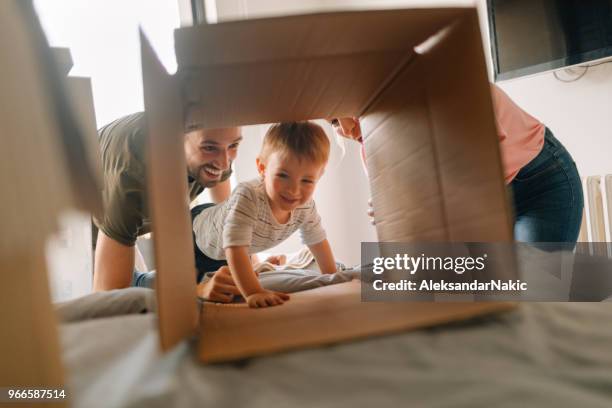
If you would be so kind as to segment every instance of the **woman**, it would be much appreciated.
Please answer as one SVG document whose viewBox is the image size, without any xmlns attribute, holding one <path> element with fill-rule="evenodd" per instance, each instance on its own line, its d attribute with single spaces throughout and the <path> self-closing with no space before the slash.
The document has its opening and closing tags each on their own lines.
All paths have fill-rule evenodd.
<svg viewBox="0 0 612 408">
<path fill-rule="evenodd" d="M 491 89 L 502 156 L 505 182 L 511 187 L 515 212 L 514 235 L 516 241 L 527 242 L 558 242 L 569 243 L 572 249 L 577 241 L 582 219 L 583 199 L 581 180 L 572 157 L 546 126 L 520 108 L 500 89 L 491 83 Z M 362 143 L 361 129 L 357 118 L 333 119 L 332 124 L 339 135 Z M 362 144 L 362 158 L 365 164 L 365 153 Z"/>
</svg>

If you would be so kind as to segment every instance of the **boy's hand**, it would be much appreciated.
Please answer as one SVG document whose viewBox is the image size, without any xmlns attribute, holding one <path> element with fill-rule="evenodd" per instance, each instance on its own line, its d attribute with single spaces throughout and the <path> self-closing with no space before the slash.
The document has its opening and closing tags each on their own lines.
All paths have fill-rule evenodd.
<svg viewBox="0 0 612 408">
<path fill-rule="evenodd" d="M 282 265 L 286 263 L 286 255 L 272 255 L 274 256 L 270 256 L 264 261 L 275 265 Z"/>
<path fill-rule="evenodd" d="M 264 290 L 264 291 L 255 293 L 246 297 L 246 301 L 249 307 L 254 308 L 261 308 L 279 305 L 282 305 L 284 302 L 289 300 L 290 296 L 284 293 L 271 291 L 269 290 Z"/>
</svg>

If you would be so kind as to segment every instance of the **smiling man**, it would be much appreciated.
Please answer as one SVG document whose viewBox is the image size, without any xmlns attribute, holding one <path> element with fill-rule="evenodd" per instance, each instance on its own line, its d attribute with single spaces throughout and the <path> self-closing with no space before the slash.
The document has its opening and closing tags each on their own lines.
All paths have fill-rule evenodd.
<svg viewBox="0 0 612 408">
<path fill-rule="evenodd" d="M 132 283 L 135 257 L 135 244 L 137 237 L 150 232 L 150 220 L 147 205 L 147 190 L 145 153 L 146 123 L 145 114 L 141 112 L 121 118 L 103 127 L 99 132 L 100 151 L 104 180 L 103 200 L 105 209 L 103 218 L 94 220 L 99 230 L 96 242 L 94 277 L 94 290 L 105 290 L 128 287 Z M 189 199 L 192 200 L 206 188 L 211 188 L 211 197 L 214 202 L 221 202 L 229 196 L 230 189 L 228 180 L 232 171 L 231 166 L 242 138 L 238 127 L 225 129 L 198 129 L 187 132 L 184 136 L 184 144 L 188 174 Z M 226 267 L 222 268 L 207 283 L 198 285 L 198 295 L 211 300 L 227 299 L 227 294 L 239 294 Z"/>
</svg>

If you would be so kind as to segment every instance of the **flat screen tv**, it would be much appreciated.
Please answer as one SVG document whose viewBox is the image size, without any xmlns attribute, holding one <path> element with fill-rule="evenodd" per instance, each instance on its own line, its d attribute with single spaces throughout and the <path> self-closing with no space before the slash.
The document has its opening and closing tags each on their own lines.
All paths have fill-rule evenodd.
<svg viewBox="0 0 612 408">
<path fill-rule="evenodd" d="M 488 0 L 488 11 L 492 54 L 496 80 L 504 80 L 584 63 L 612 56 L 612 0 Z"/>
</svg>

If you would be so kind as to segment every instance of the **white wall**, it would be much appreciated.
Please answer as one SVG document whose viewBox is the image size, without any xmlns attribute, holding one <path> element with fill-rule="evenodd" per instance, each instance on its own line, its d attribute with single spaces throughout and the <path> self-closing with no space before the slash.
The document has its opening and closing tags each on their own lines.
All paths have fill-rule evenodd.
<svg viewBox="0 0 612 408">
<path fill-rule="evenodd" d="M 326 131 L 331 141 L 330 159 L 325 172 L 318 184 L 314 196 L 315 201 L 337 260 L 351 265 L 360 263 L 360 242 L 365 241 L 376 241 L 375 229 L 369 222 L 366 214 L 369 189 L 366 177 L 361 164 L 358 144 L 353 142 L 338 142 L 329 124 L 324 121 L 317 121 Z M 258 177 L 255 163 L 255 159 L 260 150 L 261 144 L 268 125 L 243 127 L 244 142 L 242 142 L 234 168 L 237 181 L 245 181 Z M 291 238 L 269 252 L 275 254 L 296 252 L 301 246 L 298 234 L 294 234 Z"/>
<path fill-rule="evenodd" d="M 178 0 L 35 0 L 34 3 L 48 40 L 53 47 L 69 47 L 75 64 L 70 75 L 88 77 L 92 79 L 94 102 L 98 128 L 117 118 L 144 109 L 142 85 L 138 28 L 142 26 L 165 67 L 171 72 L 176 71 L 176 60 L 174 50 L 173 30 L 180 25 Z"/>
<path fill-rule="evenodd" d="M 52 301 L 56 302 L 69 300 L 90 293 L 92 288 L 93 262 L 91 239 L 91 218 L 89 214 L 73 211 L 62 213 L 59 219 L 56 233 L 47 240 L 46 255 Z"/>
</svg>

